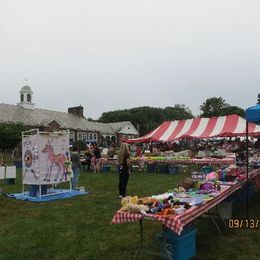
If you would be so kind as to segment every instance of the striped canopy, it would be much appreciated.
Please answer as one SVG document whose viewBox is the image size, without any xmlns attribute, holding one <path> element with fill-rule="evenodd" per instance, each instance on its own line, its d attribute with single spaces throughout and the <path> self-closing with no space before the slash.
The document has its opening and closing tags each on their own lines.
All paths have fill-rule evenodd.
<svg viewBox="0 0 260 260">
<path fill-rule="evenodd" d="M 180 139 L 187 138 L 197 138 L 204 139 L 202 138 L 225 137 L 242 136 L 246 135 L 246 120 L 238 115 L 228 115 L 226 116 L 215 117 L 209 118 L 197 118 L 184 120 L 174 121 L 166 121 L 159 126 L 154 130 L 144 136 L 134 139 L 129 139 L 127 143 L 146 142 L 169 142 Z M 249 126 L 249 135 L 256 135 L 260 134 L 260 126 L 250 123 Z"/>
</svg>

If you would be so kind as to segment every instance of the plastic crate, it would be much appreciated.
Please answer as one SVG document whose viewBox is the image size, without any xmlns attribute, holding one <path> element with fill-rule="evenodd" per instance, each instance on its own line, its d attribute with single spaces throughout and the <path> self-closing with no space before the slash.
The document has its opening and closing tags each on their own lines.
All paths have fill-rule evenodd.
<svg viewBox="0 0 260 260">
<path fill-rule="evenodd" d="M 158 166 L 154 163 L 152 164 L 148 164 L 147 167 L 147 171 L 151 173 L 155 173 L 156 171 L 156 166 Z"/>
<path fill-rule="evenodd" d="M 107 173 L 110 172 L 111 168 L 111 166 L 109 165 L 103 165 L 102 169 L 102 173 L 103 172 Z"/>
<path fill-rule="evenodd" d="M 196 234 L 197 230 L 193 225 L 192 227 L 186 228 L 183 231 L 180 236 L 173 232 L 172 230 L 168 229 L 164 232 L 166 232 L 166 251 L 167 249 L 169 255 L 171 255 L 174 260 L 187 260 L 195 256 L 196 254 Z M 160 247 L 162 255 L 163 254 L 165 254 L 165 248 L 163 245 L 163 233 L 161 232 L 156 236 L 160 243 Z M 164 259 L 168 259 L 165 257 L 161 258 Z"/>
<path fill-rule="evenodd" d="M 177 166 L 172 166 L 172 165 L 168 167 L 169 174 L 178 174 L 179 172 L 179 167 Z"/>
<path fill-rule="evenodd" d="M 158 166 L 158 173 L 167 174 L 169 173 L 169 170 L 168 165 L 160 164 Z"/>
<path fill-rule="evenodd" d="M 13 165 L 15 165 L 17 169 L 22 169 L 22 160 L 14 160 L 13 163 Z"/>
</svg>

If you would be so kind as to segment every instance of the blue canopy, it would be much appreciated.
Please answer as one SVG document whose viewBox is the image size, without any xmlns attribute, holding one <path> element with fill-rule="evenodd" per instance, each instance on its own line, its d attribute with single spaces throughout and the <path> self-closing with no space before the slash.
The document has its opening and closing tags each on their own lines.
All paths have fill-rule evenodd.
<svg viewBox="0 0 260 260">
<path fill-rule="evenodd" d="M 260 124 L 260 104 L 258 104 L 252 107 L 247 108 L 246 111 L 246 120 L 249 122 L 257 124 Z"/>
</svg>

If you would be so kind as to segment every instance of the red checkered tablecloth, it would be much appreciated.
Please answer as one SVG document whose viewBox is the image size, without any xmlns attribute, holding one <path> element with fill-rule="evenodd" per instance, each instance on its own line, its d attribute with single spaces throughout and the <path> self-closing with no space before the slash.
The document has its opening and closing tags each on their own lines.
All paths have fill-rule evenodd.
<svg viewBox="0 0 260 260">
<path fill-rule="evenodd" d="M 178 215 L 177 214 L 170 216 L 165 216 L 148 213 L 146 214 L 137 213 L 137 214 L 125 212 L 117 211 L 113 218 L 111 223 L 115 224 L 119 224 L 127 222 L 131 222 L 136 221 L 147 218 L 156 220 L 172 230 L 176 233 L 180 235 L 185 225 L 191 222 L 201 215 L 214 207 L 222 201 L 228 197 L 237 190 L 241 188 L 246 182 L 246 179 L 244 182 L 240 182 L 232 185 L 233 186 L 223 186 L 218 196 L 202 205 L 193 207 L 186 211 L 182 214 Z M 250 173 L 250 179 L 254 178 L 260 173 L 258 169 Z"/>
</svg>

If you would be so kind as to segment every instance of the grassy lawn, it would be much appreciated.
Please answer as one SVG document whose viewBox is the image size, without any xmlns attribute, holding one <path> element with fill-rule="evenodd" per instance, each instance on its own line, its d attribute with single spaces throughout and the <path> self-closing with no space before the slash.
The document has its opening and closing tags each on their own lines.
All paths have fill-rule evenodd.
<svg viewBox="0 0 260 260">
<path fill-rule="evenodd" d="M 102 173 L 98 174 L 81 172 L 79 186 L 85 186 L 90 193 L 89 195 L 77 196 L 70 199 L 41 203 L 26 202 L 0 196 L 0 259 L 133 259 L 139 244 L 139 222 L 116 225 L 111 225 L 110 223 L 115 212 L 121 206 L 118 197 L 118 177 L 115 171 L 109 173 Z M 195 259 L 260 259 L 260 223 L 258 229 L 230 229 L 224 232 L 220 238 L 214 227 L 208 219 L 202 219 L 195 222 L 198 231 L 196 240 L 197 254 Z M 135 172 L 130 175 L 128 190 L 129 195 L 145 196 L 162 193 L 174 187 L 182 179 L 188 176 L 188 172 L 177 175 L 152 174 Z M 159 251 L 159 245 L 155 238 L 156 234 L 161 231 L 161 224 L 150 221 L 145 221 L 145 246 Z M 252 219 L 260 219 L 260 192 L 252 200 L 250 215 Z M 8 193 L 21 191 L 21 184 L 20 171 L 15 185 L 5 185 L 1 182 L 2 189 Z M 235 205 L 234 212 L 234 217 L 244 217 L 245 207 L 241 205 Z M 140 259 L 152 259 L 144 256 Z"/>
</svg>

